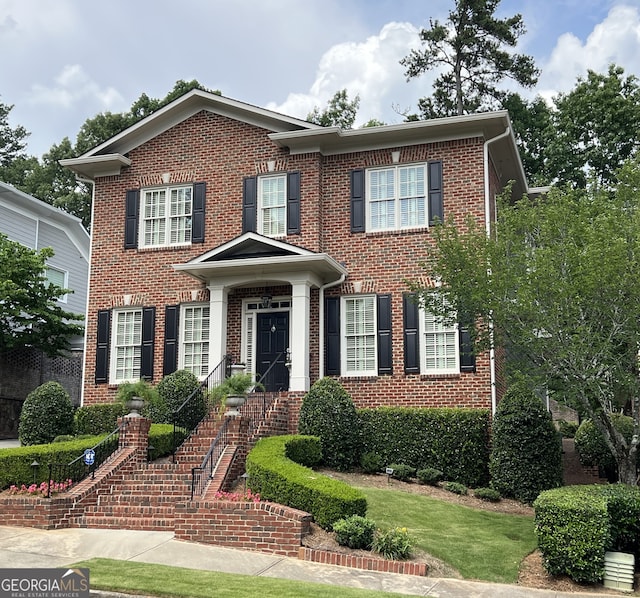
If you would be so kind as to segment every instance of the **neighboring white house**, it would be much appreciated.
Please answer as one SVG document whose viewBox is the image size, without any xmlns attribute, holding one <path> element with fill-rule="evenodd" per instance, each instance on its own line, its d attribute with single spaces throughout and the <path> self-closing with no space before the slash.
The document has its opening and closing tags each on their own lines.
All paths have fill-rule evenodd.
<svg viewBox="0 0 640 598">
<path fill-rule="evenodd" d="M 5 234 L 8 238 L 32 249 L 40 250 L 45 247 L 51 247 L 55 253 L 47 262 L 47 276 L 51 283 L 74 291 L 59 299 L 65 310 L 74 313 L 85 314 L 87 297 L 90 247 L 90 238 L 80 219 L 62 210 L 33 197 L 8 184 L 0 182 L 0 233 Z M 83 337 L 78 337 L 71 340 L 72 349 L 79 352 L 83 349 Z"/>
</svg>

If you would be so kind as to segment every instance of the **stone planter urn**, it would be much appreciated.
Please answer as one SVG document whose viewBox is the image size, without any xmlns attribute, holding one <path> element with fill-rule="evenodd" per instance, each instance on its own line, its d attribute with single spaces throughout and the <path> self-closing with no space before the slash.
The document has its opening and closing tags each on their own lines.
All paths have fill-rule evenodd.
<svg viewBox="0 0 640 598">
<path fill-rule="evenodd" d="M 138 396 L 134 396 L 126 401 L 125 405 L 128 410 L 129 408 L 129 413 L 126 417 L 142 417 L 139 412 L 142 408 L 144 404 L 144 399 Z"/>
</svg>

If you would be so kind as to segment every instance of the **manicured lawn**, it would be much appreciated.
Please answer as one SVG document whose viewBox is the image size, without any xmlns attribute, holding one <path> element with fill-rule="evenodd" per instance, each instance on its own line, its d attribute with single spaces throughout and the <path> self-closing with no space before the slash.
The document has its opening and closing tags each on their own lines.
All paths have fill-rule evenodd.
<svg viewBox="0 0 640 598">
<path fill-rule="evenodd" d="M 259 596 L 263 598 L 334 598 L 338 595 L 342 598 L 391 598 L 397 594 L 297 581 L 205 571 L 151 564 L 97 558 L 73 564 L 72 567 L 88 567 L 90 571 L 90 583 L 92 591 L 98 589 L 111 591 L 162 597 L 183 598 L 244 598 L 248 596 Z"/>
<path fill-rule="evenodd" d="M 537 545 L 532 517 L 503 514 L 477 510 L 424 496 L 395 490 L 361 487 L 367 498 L 368 507 L 367 517 L 375 521 L 379 528 L 405 527 L 414 540 L 414 546 L 444 561 L 459 571 L 464 578 L 503 583 L 516 583 L 519 565 L 523 558 L 534 550 Z"/>
</svg>

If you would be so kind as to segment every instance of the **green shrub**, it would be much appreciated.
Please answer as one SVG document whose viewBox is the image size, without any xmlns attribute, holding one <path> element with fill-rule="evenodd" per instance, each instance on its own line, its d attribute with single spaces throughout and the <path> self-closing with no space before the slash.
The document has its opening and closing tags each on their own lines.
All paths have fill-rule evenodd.
<svg viewBox="0 0 640 598">
<path fill-rule="evenodd" d="M 285 456 L 296 463 L 310 468 L 315 466 L 322 461 L 322 451 L 319 437 L 305 436 L 295 436 L 285 446 Z"/>
<path fill-rule="evenodd" d="M 184 369 L 180 369 L 164 377 L 158 384 L 156 388 L 159 399 L 159 405 L 162 405 L 164 409 L 164 420 L 158 420 L 158 423 L 172 423 L 173 414 L 183 403 L 189 396 L 200 388 L 201 383 L 193 373 Z M 206 415 L 207 411 L 207 407 L 205 399 L 196 402 L 198 414 L 197 416 L 198 421 Z M 158 416 L 163 415 L 158 412 Z"/>
<path fill-rule="evenodd" d="M 387 559 L 396 560 L 404 560 L 410 558 L 412 553 L 412 544 L 406 528 L 393 528 L 385 531 L 379 531 L 375 535 L 372 545 L 372 549 Z"/>
<path fill-rule="evenodd" d="M 444 476 L 443 472 L 437 469 L 431 467 L 427 467 L 418 470 L 416 474 L 418 481 L 422 484 L 435 486 L 442 480 Z"/>
<path fill-rule="evenodd" d="M 640 552 L 640 488 L 623 484 L 617 483 L 608 485 L 597 485 L 596 487 L 607 502 L 607 506 L 610 525 L 610 543 L 606 549 L 621 552 L 636 553 Z"/>
<path fill-rule="evenodd" d="M 562 484 L 562 452 L 560 438 L 554 426 L 551 416 L 544 407 L 541 400 L 522 382 L 518 382 L 509 388 L 497 408 L 493 424 L 493 438 L 490 462 L 491 486 L 503 496 L 514 498 L 525 503 L 531 504 L 541 491 L 557 487 Z"/>
<path fill-rule="evenodd" d="M 488 468 L 489 456 L 489 432 L 490 414 L 488 410 L 460 408 L 426 408 L 383 407 L 358 410 L 360 422 L 362 452 L 375 452 L 382 456 L 382 463 L 404 463 L 418 469 L 426 464 L 443 472 L 445 478 L 473 487 L 487 485 L 489 480 Z"/>
<path fill-rule="evenodd" d="M 604 473 L 610 482 L 618 480 L 618 475 L 616 462 L 602 435 L 596 427 L 591 419 L 585 419 L 575 433 L 575 446 L 582 464 L 588 466 L 598 466 Z M 613 425 L 629 442 L 633 434 L 633 418 L 619 414 L 610 414 Z"/>
<path fill-rule="evenodd" d="M 469 489 L 465 485 L 457 482 L 449 481 L 445 481 L 442 487 L 447 491 L 455 494 L 462 495 L 467 495 Z"/>
<path fill-rule="evenodd" d="M 75 436 L 71 434 L 65 434 L 57 436 L 52 440 L 52 443 L 65 442 L 76 439 L 75 438 Z"/>
<path fill-rule="evenodd" d="M 579 425 L 577 422 L 568 422 L 564 420 L 557 420 L 556 424 L 559 432 L 563 438 L 574 438 Z"/>
<path fill-rule="evenodd" d="M 351 469 L 359 460 L 359 440 L 357 412 L 350 396 L 339 382 L 331 378 L 323 378 L 315 382 L 303 399 L 300 411 L 298 430 L 300 434 L 320 437 L 322 446 L 323 462 L 329 467 L 344 471 Z"/>
<path fill-rule="evenodd" d="M 123 403 L 111 403 L 107 404 L 98 404 L 85 406 L 78 408 L 75 412 L 75 423 L 76 433 L 80 435 L 86 434 L 90 434 L 94 435 L 112 432 L 117 426 L 117 422 L 118 418 L 126 414 L 127 410 Z"/>
<path fill-rule="evenodd" d="M 395 479 L 406 482 L 408 481 L 416 475 L 416 468 L 409 465 L 404 464 L 400 463 L 392 463 L 386 467 L 393 469 L 391 476 Z"/>
<path fill-rule="evenodd" d="M 376 529 L 375 522 L 359 515 L 354 515 L 345 519 L 341 519 L 333 524 L 333 529 L 335 533 L 338 544 L 354 549 L 360 549 L 369 550 L 372 546 Z"/>
<path fill-rule="evenodd" d="M 376 452 L 370 451 L 362 454 L 360 461 L 360 467 L 365 474 L 373 474 L 380 473 L 383 469 L 383 460 L 380 454 Z"/>
<path fill-rule="evenodd" d="M 174 445 L 174 426 L 171 424 L 152 424 L 149 433 L 149 448 L 153 447 L 149 452 L 149 457 L 152 461 L 172 454 Z M 175 441 L 177 447 L 184 441 L 189 432 L 183 428 L 177 427 L 175 430 Z"/>
<path fill-rule="evenodd" d="M 126 407 L 127 402 L 135 396 L 144 399 L 144 404 L 140 413 L 151 420 L 156 423 L 167 423 L 168 418 L 166 405 L 162 402 L 155 388 L 150 383 L 142 379 L 135 382 L 126 382 L 119 385 L 118 390 L 115 397 L 116 401 Z M 127 408 L 124 413 L 128 413 Z"/>
<path fill-rule="evenodd" d="M 22 446 L 47 443 L 51 442 L 58 435 L 74 435 L 74 412 L 70 397 L 66 390 L 57 382 L 52 381 L 39 386 L 28 395 L 24 402 L 20 416 L 18 433 L 20 442 Z"/>
<path fill-rule="evenodd" d="M 485 487 L 475 489 L 473 493 L 476 498 L 486 501 L 491 502 L 498 502 L 501 500 L 501 496 L 499 492 L 492 488 Z"/>
<path fill-rule="evenodd" d="M 262 437 L 247 456 L 246 466 L 251 490 L 266 499 L 311 513 L 317 524 L 330 531 L 337 520 L 354 515 L 364 516 L 366 512 L 366 499 L 360 491 L 336 479 L 330 478 L 292 461 L 285 456 L 286 444 L 298 436 L 288 436 Z"/>
</svg>

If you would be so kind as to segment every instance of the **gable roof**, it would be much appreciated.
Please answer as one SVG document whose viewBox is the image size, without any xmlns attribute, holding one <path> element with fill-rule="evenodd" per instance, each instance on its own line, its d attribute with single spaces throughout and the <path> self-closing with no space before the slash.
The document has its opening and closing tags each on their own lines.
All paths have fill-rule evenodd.
<svg viewBox="0 0 640 598">
<path fill-rule="evenodd" d="M 331 155 L 479 137 L 489 143 L 488 152 L 503 184 L 511 180 L 515 181 L 514 192 L 517 197 L 528 191 L 528 186 L 518 151 L 508 111 L 480 113 L 348 130 L 332 127 L 324 127 L 212 93 L 194 89 L 108 140 L 79 157 L 61 160 L 60 164 L 69 168 L 82 177 L 92 180 L 100 176 L 119 175 L 122 168 L 131 165 L 127 153 L 197 113 L 204 110 L 266 129 L 271 140 L 289 151 L 292 155 L 317 152 L 323 155 Z"/>
</svg>

